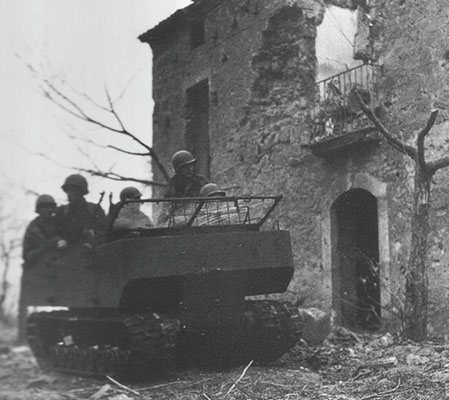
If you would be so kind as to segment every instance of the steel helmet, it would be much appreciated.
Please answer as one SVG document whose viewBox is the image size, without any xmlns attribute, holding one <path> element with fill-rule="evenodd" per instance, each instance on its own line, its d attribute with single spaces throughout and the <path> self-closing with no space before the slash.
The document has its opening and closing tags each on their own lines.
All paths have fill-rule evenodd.
<svg viewBox="0 0 449 400">
<path fill-rule="evenodd" d="M 123 189 L 120 193 L 120 200 L 123 201 L 124 201 L 128 199 L 137 199 L 141 197 L 142 195 L 142 193 L 136 188 L 132 186 L 131 186 Z"/>
<path fill-rule="evenodd" d="M 68 176 L 62 186 L 62 189 L 66 192 L 68 187 L 74 187 L 78 189 L 83 193 L 81 194 L 87 194 L 88 192 L 88 185 L 87 181 L 82 175 L 78 174 L 73 174 L 69 176 Z"/>
<path fill-rule="evenodd" d="M 201 188 L 199 195 L 201 197 L 220 196 L 224 196 L 226 195 L 225 191 L 219 188 L 217 184 L 213 183 L 208 183 Z"/>
<path fill-rule="evenodd" d="M 196 160 L 190 152 L 186 150 L 180 150 L 173 154 L 172 159 L 171 159 L 173 167 L 176 173 L 182 166 L 192 163 L 196 162 Z"/>
<path fill-rule="evenodd" d="M 43 195 L 38 196 L 35 206 L 35 211 L 38 212 L 40 207 L 44 205 L 51 205 L 55 207 L 56 207 L 56 203 L 54 199 L 51 195 L 45 194 L 41 194 Z"/>
</svg>

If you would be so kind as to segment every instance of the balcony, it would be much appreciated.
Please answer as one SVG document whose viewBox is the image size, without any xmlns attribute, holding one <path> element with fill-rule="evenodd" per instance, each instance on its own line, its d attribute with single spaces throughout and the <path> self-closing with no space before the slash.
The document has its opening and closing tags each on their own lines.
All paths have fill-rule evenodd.
<svg viewBox="0 0 449 400">
<path fill-rule="evenodd" d="M 316 155 L 321 156 L 362 145 L 364 146 L 380 142 L 380 138 L 374 127 L 362 110 L 358 102 L 355 91 L 359 92 L 364 102 L 379 116 L 380 106 L 377 83 L 381 73 L 381 67 L 377 65 L 361 65 L 323 80 L 317 83 L 317 94 L 319 98 L 308 117 L 308 125 L 311 133 L 310 142 L 303 146 L 310 149 Z"/>
</svg>

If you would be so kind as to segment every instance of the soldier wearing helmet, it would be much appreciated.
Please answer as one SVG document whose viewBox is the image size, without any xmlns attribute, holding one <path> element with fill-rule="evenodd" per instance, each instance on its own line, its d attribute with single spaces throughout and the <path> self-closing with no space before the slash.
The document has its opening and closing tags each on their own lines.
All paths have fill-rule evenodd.
<svg viewBox="0 0 449 400">
<path fill-rule="evenodd" d="M 59 234 L 70 244 L 78 244 L 89 243 L 93 237 L 103 233 L 106 227 L 106 219 L 104 211 L 99 204 L 90 203 L 86 201 L 84 196 L 88 193 L 88 184 L 86 179 L 80 174 L 74 174 L 67 177 L 62 187 L 63 191 L 67 194 L 68 204 L 60 207 L 56 210 L 56 221 Z"/>
<path fill-rule="evenodd" d="M 142 194 L 137 188 L 133 186 L 131 186 L 124 188 L 120 193 L 119 198 L 120 196 L 120 201 L 133 200 L 137 200 L 141 198 Z"/>
<path fill-rule="evenodd" d="M 199 226 L 204 225 L 222 225 L 229 223 L 231 206 L 224 200 L 223 202 L 218 200 L 211 202 L 206 202 L 203 206 L 200 213 L 197 218 L 197 223 Z M 222 189 L 215 183 L 208 183 L 201 188 L 199 196 L 202 197 L 226 197 L 226 192 Z"/>
<path fill-rule="evenodd" d="M 171 178 L 165 197 L 167 198 L 194 197 L 198 197 L 200 190 L 208 181 L 206 177 L 195 173 L 195 166 L 196 160 L 190 152 L 186 150 L 180 150 L 173 154 L 172 159 L 172 164 L 176 174 Z"/>
<path fill-rule="evenodd" d="M 124 203 L 129 200 L 139 200 L 143 194 L 138 189 L 132 186 L 130 186 L 123 189 L 120 193 L 120 201 L 124 204 L 120 210 L 118 216 L 113 225 L 113 230 L 148 228 L 152 228 L 154 225 L 150 218 L 140 210 L 141 203 L 137 202 Z"/>
<path fill-rule="evenodd" d="M 53 197 L 47 194 L 43 194 L 37 197 L 35 205 L 35 211 L 38 215 L 27 227 L 24 236 L 22 250 L 24 272 L 22 276 L 22 282 L 28 270 L 32 268 L 48 253 L 52 250 L 65 245 L 65 243 L 61 238 L 57 236 L 57 230 L 54 215 L 56 208 L 56 203 Z M 25 339 L 26 304 L 21 290 L 19 302 L 19 327 L 18 342 L 23 343 Z"/>
<path fill-rule="evenodd" d="M 57 239 L 57 233 L 54 215 L 56 208 L 56 203 L 53 197 L 44 193 L 43 195 L 38 196 L 35 206 L 35 211 L 38 215 L 27 227 L 23 241 L 23 246 L 22 253 L 24 261 L 24 267 L 27 268 L 31 267 L 41 255 L 53 248 L 56 248 Z"/>
<path fill-rule="evenodd" d="M 214 183 L 208 183 L 201 188 L 199 195 L 201 197 L 210 197 L 221 196 L 225 196 L 226 194 L 224 190 L 220 189 L 218 185 Z"/>
</svg>

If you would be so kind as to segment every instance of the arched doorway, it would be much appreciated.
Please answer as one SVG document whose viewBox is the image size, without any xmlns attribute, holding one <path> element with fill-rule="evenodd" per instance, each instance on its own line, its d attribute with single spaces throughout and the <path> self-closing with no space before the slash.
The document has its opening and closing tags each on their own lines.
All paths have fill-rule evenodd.
<svg viewBox="0 0 449 400">
<path fill-rule="evenodd" d="M 349 328 L 368 329 L 377 329 L 380 321 L 381 306 L 379 276 L 379 262 L 378 215 L 377 198 L 367 191 L 362 189 L 351 189 L 338 197 L 331 207 L 332 269 L 333 304 L 340 323 Z"/>
</svg>

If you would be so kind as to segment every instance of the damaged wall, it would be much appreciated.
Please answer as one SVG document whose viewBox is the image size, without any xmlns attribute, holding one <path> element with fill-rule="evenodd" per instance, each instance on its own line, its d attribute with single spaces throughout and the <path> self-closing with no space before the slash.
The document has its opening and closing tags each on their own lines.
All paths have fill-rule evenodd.
<svg viewBox="0 0 449 400">
<path fill-rule="evenodd" d="M 380 87 L 385 114 L 384 121 L 389 130 L 413 145 L 417 134 L 424 126 L 432 109 L 440 109 L 439 117 L 426 142 L 427 158 L 431 160 L 444 156 L 448 148 L 447 136 L 449 111 L 449 47 L 447 41 L 449 16 L 446 3 L 436 0 L 423 2 L 416 0 L 399 1 L 391 0 L 368 0 L 359 2 L 360 8 L 355 53 L 366 55 L 372 54 L 375 62 L 383 66 L 383 76 Z M 437 172 L 432 190 L 432 206 L 431 210 L 428 269 L 429 287 L 429 334 L 448 335 L 449 277 L 448 269 L 449 259 L 447 251 L 449 245 L 448 226 L 449 218 L 448 214 L 449 170 Z M 397 179 L 393 179 L 389 185 L 390 197 L 389 215 L 393 217 L 390 222 L 390 249 L 393 292 L 401 292 L 404 284 L 404 267 L 408 259 L 410 237 L 411 199 L 413 191 L 413 168 L 412 161 L 391 153 L 384 161 L 395 165 Z M 370 22 L 372 43 L 369 41 Z M 352 9 L 352 3 L 344 6 Z"/>
<path fill-rule="evenodd" d="M 387 114 L 386 124 L 392 131 L 397 133 L 406 141 L 413 141 L 418 133 L 424 126 L 432 109 L 436 108 L 440 110 L 438 119 L 426 141 L 427 157 L 431 160 L 446 155 L 449 145 L 447 138 L 449 110 L 449 45 L 447 39 L 449 32 L 449 17 L 447 3 L 436 0 L 422 2 L 415 0 L 401 1 L 384 0 L 372 2 L 372 8 L 367 10 L 375 19 L 373 31 L 375 55 L 384 67 L 383 93 Z M 429 330 L 431 334 L 449 334 L 447 309 L 449 305 L 449 257 L 448 253 L 449 243 L 448 226 L 449 170 L 437 172 L 431 194 L 432 198 L 430 248 L 428 265 L 430 307 L 429 312 Z M 408 253 L 407 243 L 398 237 L 395 243 L 400 252 Z M 403 197 L 411 195 L 410 191 Z"/>
<path fill-rule="evenodd" d="M 304 296 L 307 306 L 317 306 L 329 310 L 332 306 L 332 260 L 325 255 L 333 245 L 324 238 L 330 238 L 329 224 L 323 223 L 325 216 L 336 197 L 348 190 L 365 186 L 376 187 L 365 182 L 378 182 L 378 187 L 385 188 L 382 222 L 388 234 L 389 247 L 384 258 L 385 298 L 392 300 L 401 290 L 402 267 L 406 261 L 409 247 L 411 163 L 384 144 L 341 153 L 325 158 L 317 157 L 301 146 L 309 141 L 309 133 L 305 122 L 308 111 L 315 103 L 317 67 L 315 48 L 317 29 L 323 18 L 324 8 L 319 1 L 267 0 L 216 0 L 206 2 L 200 1 L 176 14 L 156 29 L 158 36 L 153 32 L 142 35 L 140 40 L 150 42 L 153 49 L 154 147 L 164 164 L 169 165 L 171 153 L 186 146 L 186 91 L 197 83 L 207 80 L 209 87 L 209 100 L 210 178 L 224 187 L 238 186 L 234 194 L 270 195 L 282 193 L 285 197 L 275 215 L 283 227 L 290 230 L 294 249 L 296 273 L 288 295 L 293 301 Z M 383 84 L 384 94 L 383 101 L 391 117 L 387 121 L 389 127 L 411 137 L 427 118 L 432 101 L 449 104 L 446 89 L 438 80 L 447 78 L 448 52 L 441 39 L 437 45 L 431 38 L 448 22 L 446 17 L 436 26 L 425 26 L 425 22 L 411 24 L 420 2 L 410 4 L 410 16 L 398 4 L 387 11 L 381 9 L 383 29 L 377 28 L 376 50 L 385 66 Z M 438 229 L 432 240 L 432 275 L 439 276 L 447 263 L 445 248 L 448 242 L 446 218 L 445 184 L 434 191 Z M 191 48 L 191 26 L 204 22 L 204 44 Z M 442 286 L 431 280 L 433 305 L 441 298 L 448 303 Z M 421 47 L 415 45 L 417 25 L 428 34 Z M 409 30 L 404 37 L 401 33 L 404 22 L 409 17 Z M 435 332 L 444 332 L 445 326 L 432 321 Z M 435 139 L 434 150 L 438 153 L 445 141 Z M 428 12 L 438 15 L 438 1 L 431 0 L 434 9 Z M 445 171 L 436 177 L 444 182 L 448 175 Z M 340 4 L 354 9 L 354 2 L 350 1 Z M 441 124 L 434 129 L 442 133 L 446 127 Z M 431 314 L 436 317 L 439 311 L 435 305 Z"/>
<path fill-rule="evenodd" d="M 172 150 L 184 147 L 184 103 L 186 90 L 202 80 L 208 79 L 211 103 L 209 132 L 213 144 L 211 148 L 213 178 L 218 173 L 227 175 L 236 172 L 223 170 L 213 165 L 222 165 L 227 162 L 221 159 L 224 153 L 232 153 L 236 147 L 234 143 L 241 129 L 238 124 L 245 124 L 247 108 L 250 102 L 250 91 L 257 77 L 253 66 L 253 58 L 263 44 L 261 32 L 265 31 L 269 18 L 277 8 L 284 6 L 300 9 L 298 5 L 312 3 L 307 12 L 311 15 L 306 22 L 314 26 L 313 20 L 320 18 L 319 10 L 315 2 L 293 1 L 264 1 L 256 0 L 243 3 L 238 1 L 215 1 L 218 5 L 211 10 L 194 6 L 188 7 L 182 20 L 189 22 L 182 24 L 175 24 L 169 35 L 165 36 L 162 44 L 152 45 L 154 53 L 153 74 L 153 96 L 155 100 L 155 108 L 153 117 L 154 131 L 154 145 L 163 157 L 163 161 L 168 164 Z M 204 19 L 205 42 L 202 46 L 192 49 L 190 43 L 190 24 Z M 268 78 L 284 67 L 275 63 L 283 63 L 281 51 L 278 51 L 278 60 L 265 60 L 273 64 L 258 69 Z M 264 55 L 260 55 L 258 63 L 262 66 Z M 314 81 L 314 74 L 309 74 L 310 83 Z M 260 79 L 257 84 L 261 87 L 265 84 Z M 234 180 L 234 176 L 228 176 L 227 180 Z M 288 52 L 288 48 L 284 48 L 284 53 Z"/>
</svg>

